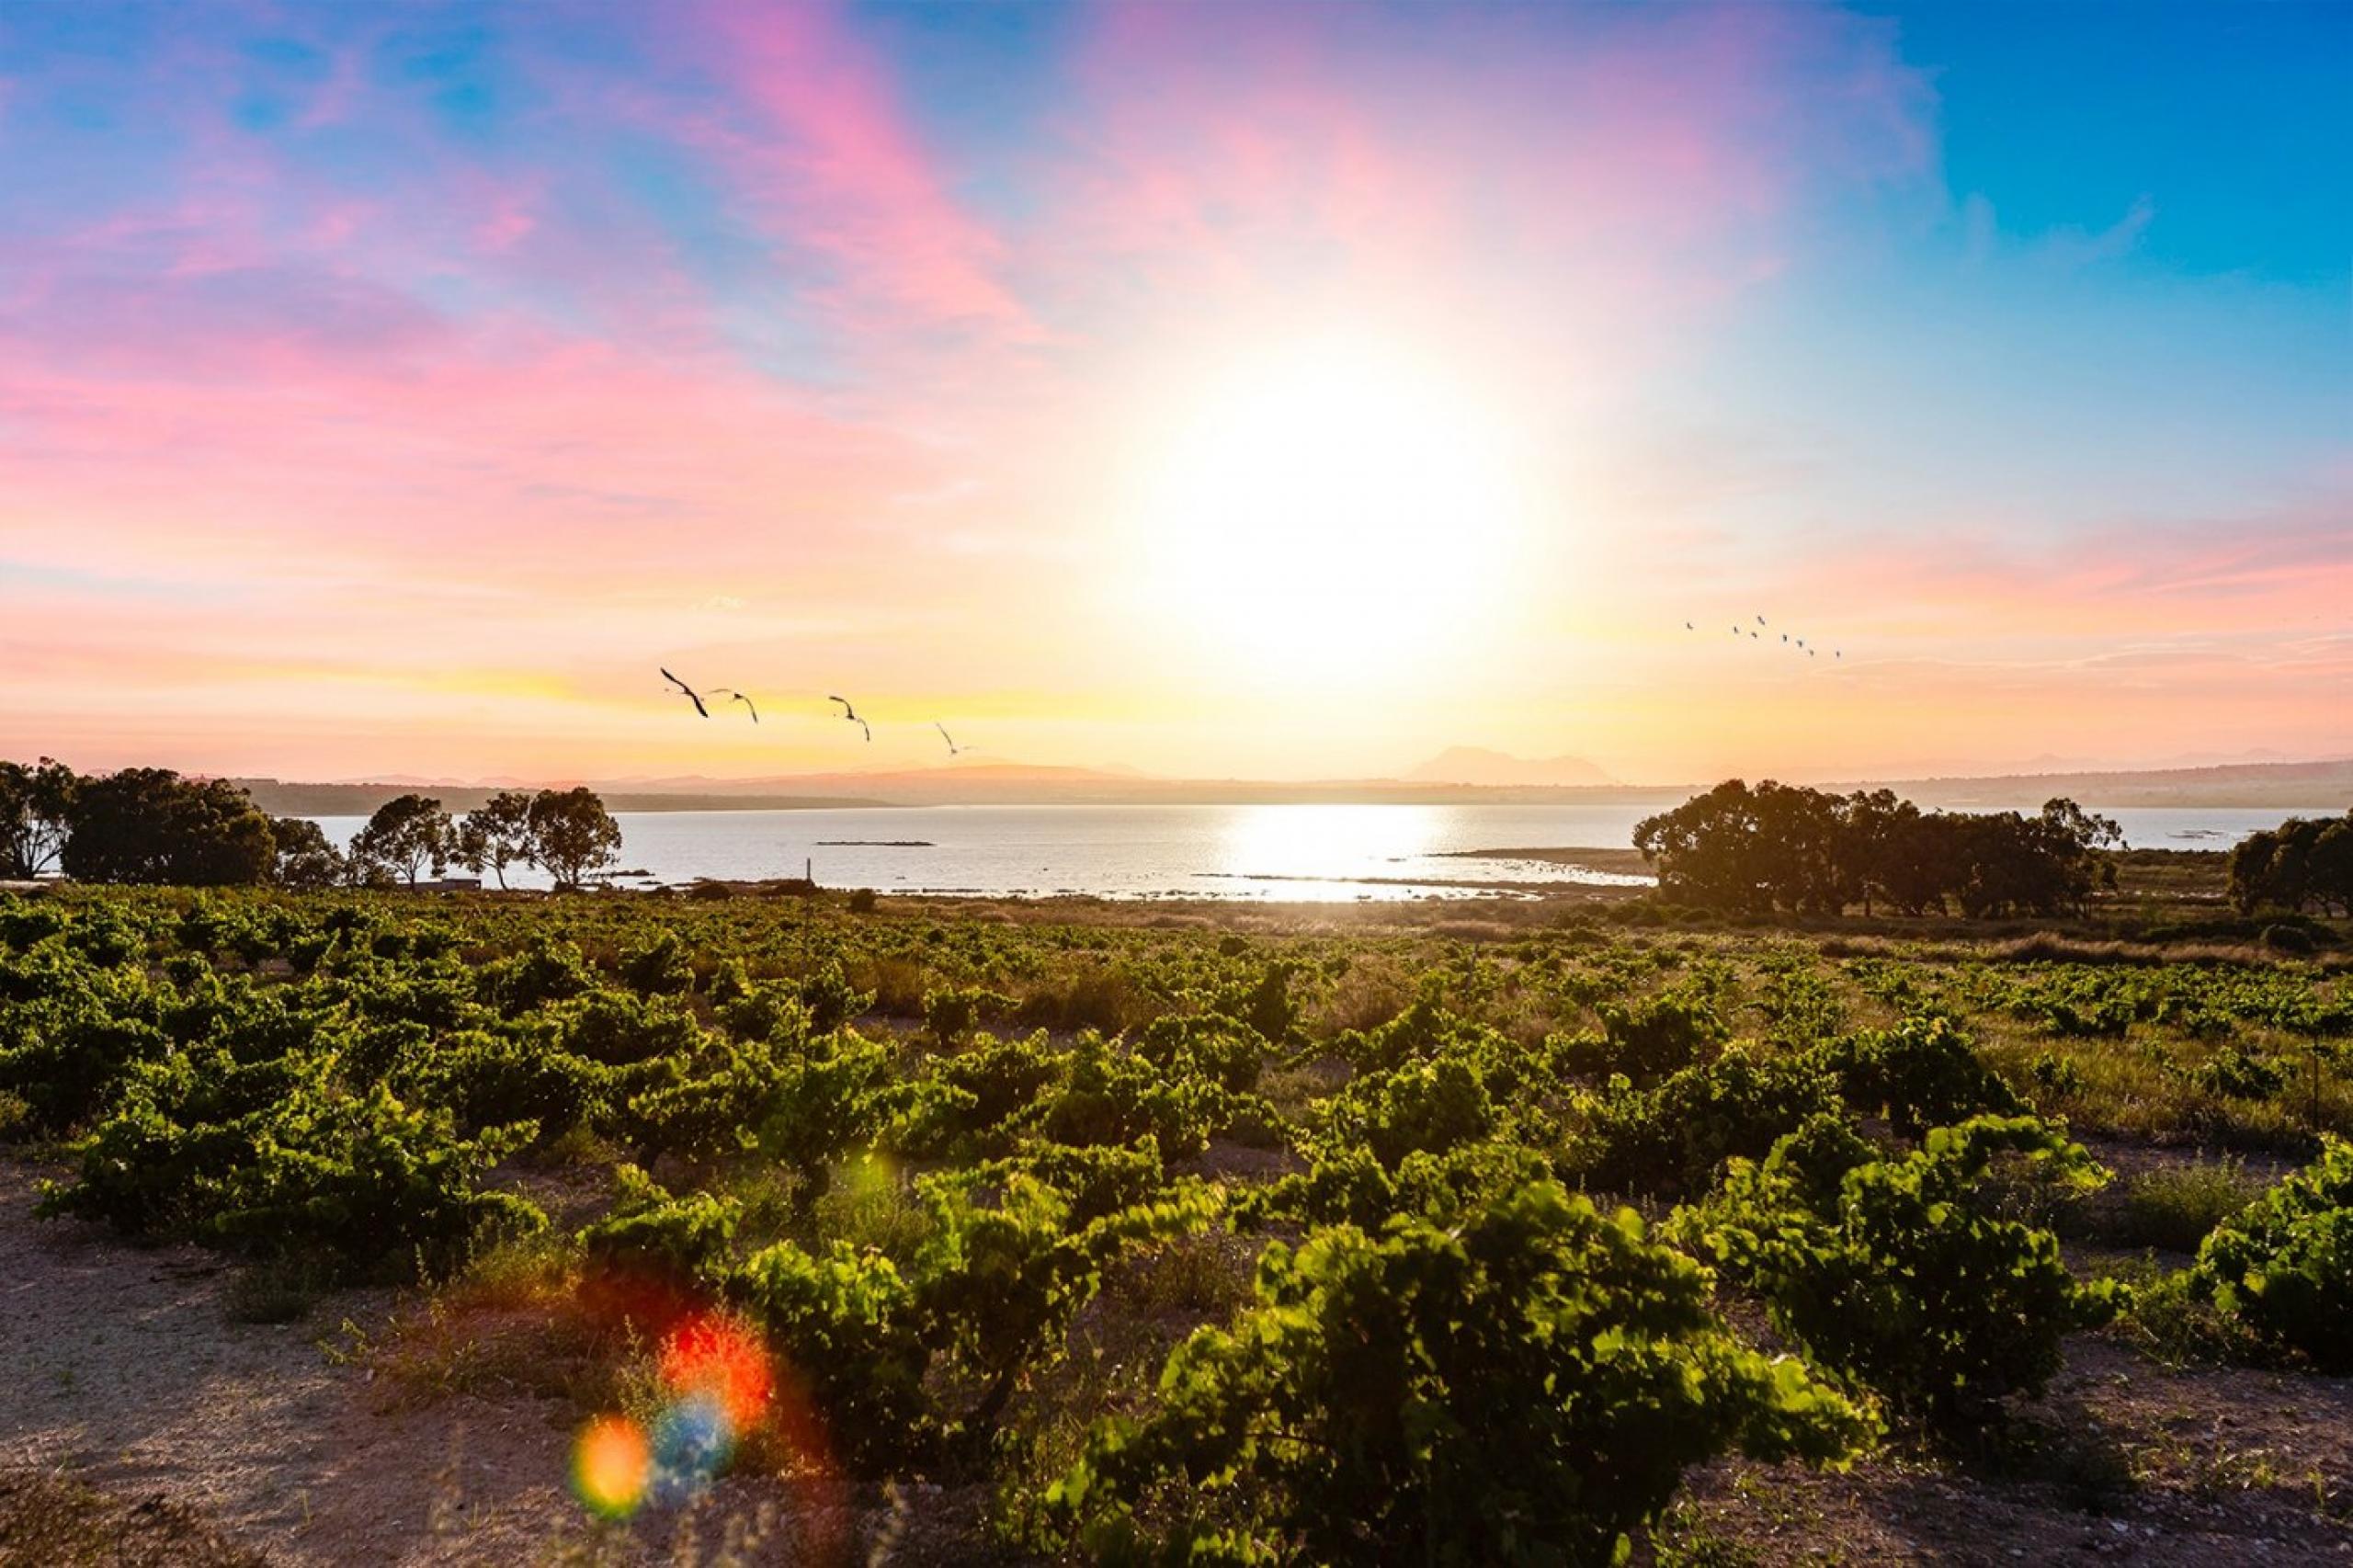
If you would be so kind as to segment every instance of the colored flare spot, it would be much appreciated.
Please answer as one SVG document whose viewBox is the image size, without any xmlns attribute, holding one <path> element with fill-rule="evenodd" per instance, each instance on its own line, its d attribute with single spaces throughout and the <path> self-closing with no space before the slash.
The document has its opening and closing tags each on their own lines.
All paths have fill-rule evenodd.
<svg viewBox="0 0 2353 1568">
<path fill-rule="evenodd" d="M 722 1468 L 733 1449 L 734 1426 L 714 1395 L 698 1392 L 674 1402 L 657 1420 L 653 1437 L 653 1498 L 666 1507 L 685 1503 L 710 1483 Z"/>
<path fill-rule="evenodd" d="M 586 1507 L 600 1517 L 618 1518 L 629 1516 L 644 1501 L 653 1477 L 654 1457 L 646 1437 L 636 1423 L 623 1416 L 598 1418 L 584 1429 L 574 1447 L 573 1468 L 574 1490 Z"/>
<path fill-rule="evenodd" d="M 661 1350 L 661 1372 L 665 1387 L 682 1401 L 694 1397 L 707 1401 L 726 1422 L 730 1438 L 758 1425 L 767 1415 L 775 1387 L 775 1374 L 767 1348 L 754 1334 L 729 1319 L 705 1314 L 688 1320 L 669 1335 Z"/>
</svg>

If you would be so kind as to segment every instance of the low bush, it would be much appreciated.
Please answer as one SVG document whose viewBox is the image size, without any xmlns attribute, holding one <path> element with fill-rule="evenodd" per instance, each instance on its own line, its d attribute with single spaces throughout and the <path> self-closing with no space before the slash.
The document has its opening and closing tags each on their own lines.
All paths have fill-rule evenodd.
<svg viewBox="0 0 2353 1568">
<path fill-rule="evenodd" d="M 2039 1392 L 2060 1365 L 2061 1340 L 2070 1329 L 2097 1324 L 2111 1311 L 2112 1292 L 2075 1283 L 2062 1263 L 2053 1235 L 1997 1214 L 2002 1187 L 1989 1178 L 2002 1157 L 2035 1162 L 2071 1185 L 2087 1188 L 2102 1177 L 2082 1150 L 2034 1118 L 1985 1118 L 1930 1131 L 1923 1147 L 1898 1158 L 1885 1159 L 1836 1117 L 1818 1117 L 1777 1144 L 1764 1164 L 1735 1163 L 1716 1199 L 1678 1219 L 1677 1231 L 1766 1299 L 1775 1324 L 1815 1358 L 1949 1433 L 1983 1415 L 2006 1393 Z"/>
<path fill-rule="evenodd" d="M 1737 1344 L 1710 1315 L 1705 1273 L 1644 1236 L 1631 1212 L 1608 1219 L 1553 1184 L 1542 1182 L 1486 1204 L 1450 1229 L 1400 1216 L 1375 1236 L 1350 1226 L 1315 1232 L 1297 1249 L 1271 1244 L 1259 1262 L 1255 1303 L 1226 1328 L 1199 1329 L 1170 1356 L 1150 1414 L 1105 1421 L 1048 1500 L 1068 1539 L 1095 1561 L 1238 1561 L 1605 1563 L 1622 1558 L 1631 1531 L 1659 1515 L 1688 1467 L 1734 1447 L 1759 1456 L 1838 1460 L 1870 1438 L 1869 1417 L 1790 1361 L 1773 1361 Z"/>
<path fill-rule="evenodd" d="M 2353 1373 L 2353 1142 L 2330 1137 L 2313 1164 L 2287 1177 L 2206 1237 L 2189 1278 L 2192 1290 L 2268 1342 L 2301 1352 L 2325 1372 Z"/>
</svg>

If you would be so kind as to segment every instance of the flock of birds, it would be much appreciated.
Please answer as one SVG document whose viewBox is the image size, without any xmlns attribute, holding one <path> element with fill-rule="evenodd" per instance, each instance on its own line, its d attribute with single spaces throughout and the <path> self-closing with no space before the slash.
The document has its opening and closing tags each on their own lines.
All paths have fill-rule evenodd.
<svg viewBox="0 0 2353 1568">
<path fill-rule="evenodd" d="M 1736 638 L 1745 633 L 1753 640 L 1761 640 L 1761 630 L 1768 629 L 1766 617 L 1760 613 L 1755 617 L 1756 628 L 1749 628 L 1737 623 L 1731 627 L 1731 634 Z M 1780 643 L 1790 645 L 1793 651 L 1802 651 L 1810 657 L 1817 656 L 1818 650 L 1808 645 L 1803 637 L 1794 638 L 1787 631 L 1779 631 Z M 1687 620 L 1685 624 L 1687 631 L 1694 631 L 1698 630 L 1694 621 Z M 1833 649 L 1834 661 L 1844 658 L 1841 650 Z"/>
<path fill-rule="evenodd" d="M 706 719 L 713 717 L 704 695 L 665 667 L 660 667 L 661 676 L 690 701 L 698 714 Z M 754 699 L 739 689 L 714 687 L 709 689 L 709 697 L 744 705 L 755 725 L 759 722 L 759 712 Z M 857 710 L 849 699 L 838 695 L 829 695 L 826 700 L 840 707 L 842 720 L 859 726 L 868 744 L 872 740 L 871 725 Z M 967 744 L 960 744 L 938 721 L 933 723 L 952 757 L 978 748 Z"/>
<path fill-rule="evenodd" d="M 707 720 L 712 716 L 704 695 L 664 666 L 660 675 L 692 704 L 697 713 Z M 759 711 L 752 696 L 734 687 L 710 687 L 710 697 L 743 705 L 755 724 L 759 723 Z M 872 728 L 846 697 L 830 694 L 825 700 L 839 706 L 841 720 L 858 725 L 866 742 L 872 742 Z M 1745 632 L 1750 639 L 1761 641 L 1763 631 L 1770 629 L 1763 613 L 1756 614 L 1754 629 L 1736 623 L 1729 629 L 1735 639 Z M 959 744 L 938 720 L 932 722 L 952 757 L 978 748 Z M 1779 631 L 1779 642 L 1813 658 L 1819 652 L 1802 637 L 1793 638 L 1787 631 Z M 1698 631 L 1696 622 L 1686 619 L 1686 631 Z M 1842 650 L 1832 649 L 1833 660 L 1844 659 Z"/>
</svg>

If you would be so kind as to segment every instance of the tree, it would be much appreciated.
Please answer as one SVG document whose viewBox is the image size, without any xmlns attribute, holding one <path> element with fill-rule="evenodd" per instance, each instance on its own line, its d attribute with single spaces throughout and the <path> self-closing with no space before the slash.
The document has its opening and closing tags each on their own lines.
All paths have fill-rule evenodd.
<svg viewBox="0 0 2353 1568">
<path fill-rule="evenodd" d="M 2325 909 L 2333 904 L 2339 914 L 2353 915 L 2353 811 L 2342 819 L 2331 822 L 2319 830 L 2307 860 L 2313 892 Z"/>
<path fill-rule="evenodd" d="M 412 793 L 402 795 L 380 807 L 351 842 L 350 859 L 356 871 L 402 874 L 413 887 L 428 863 L 438 878 L 450 858 L 451 824 L 438 800 Z"/>
<path fill-rule="evenodd" d="M 272 818 L 269 824 L 275 847 L 274 879 L 278 885 L 310 892 L 340 884 L 349 869 L 345 857 L 334 847 L 318 824 L 306 818 Z"/>
<path fill-rule="evenodd" d="M 2263 830 L 2250 834 L 2233 847 L 2228 859 L 2228 898 L 2242 914 L 2251 914 L 2273 896 L 2271 868 L 2279 848 L 2279 834 L 2274 831 Z"/>
<path fill-rule="evenodd" d="M 2353 812 L 2339 819 L 2290 818 L 2276 829 L 2254 833 L 2233 848 L 2229 863 L 2229 896 L 2234 906 L 2246 915 L 2268 906 L 2301 913 L 2308 903 L 2317 903 L 2325 915 L 2333 907 L 2353 911 Z"/>
<path fill-rule="evenodd" d="M 501 791 L 458 822 L 452 842 L 451 860 L 479 873 L 488 869 L 495 877 L 502 891 L 507 887 L 503 874 L 507 866 L 534 858 L 530 818 L 532 797 L 518 791 Z"/>
<path fill-rule="evenodd" d="M 44 756 L 34 765 L 0 761 L 0 879 L 29 880 L 57 861 L 66 841 L 78 777 L 64 765 Z"/>
<path fill-rule="evenodd" d="M 1883 789 L 1870 792 L 1857 790 L 1837 804 L 1837 858 L 1849 894 L 1860 900 L 1864 915 L 1871 915 L 1875 894 L 1906 913 L 1917 913 L 1934 894 L 1921 889 L 1915 865 L 1921 844 L 1918 827 L 1923 816 L 1915 805 Z"/>
<path fill-rule="evenodd" d="M 531 858 L 550 874 L 559 889 L 578 888 L 589 874 L 615 864 L 622 837 L 620 828 L 593 790 L 578 787 L 566 791 L 542 790 L 531 799 L 528 817 Z"/>
<path fill-rule="evenodd" d="M 1667 812 L 1645 819 L 1635 826 L 1634 844 L 1657 867 L 1661 896 L 1711 907 L 1764 913 L 1777 908 L 1834 914 L 1841 908 L 1854 877 L 1841 861 L 1841 801 L 1824 792 L 1766 780 L 1753 789 L 1733 778 Z"/>
<path fill-rule="evenodd" d="M 59 858 L 67 875 L 86 881 L 217 885 L 267 882 L 275 869 L 277 847 L 269 818 L 255 807 L 243 790 L 224 780 L 187 780 L 169 769 L 134 768 L 81 781 L 74 792 L 69 834 Z"/>
</svg>

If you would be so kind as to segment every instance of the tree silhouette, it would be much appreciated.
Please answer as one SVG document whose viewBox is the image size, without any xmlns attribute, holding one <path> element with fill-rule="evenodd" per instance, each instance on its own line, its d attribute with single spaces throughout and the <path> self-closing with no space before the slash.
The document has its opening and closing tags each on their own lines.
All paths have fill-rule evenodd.
<svg viewBox="0 0 2353 1568">
<path fill-rule="evenodd" d="M 597 794 L 584 786 L 565 791 L 540 790 L 530 801 L 528 818 L 533 859 L 551 875 L 559 889 L 578 888 L 589 874 L 614 864 L 621 840 L 621 831 Z"/>
<path fill-rule="evenodd" d="M 345 856 L 335 849 L 317 823 L 305 818 L 278 817 L 269 820 L 275 850 L 274 880 L 278 885 L 293 889 L 313 891 L 341 884 L 349 871 Z"/>
<path fill-rule="evenodd" d="M 387 878 L 395 873 L 404 875 L 412 888 L 428 864 L 438 878 L 450 859 L 452 829 L 439 801 L 411 792 L 398 797 L 380 807 L 352 841 L 350 855 L 354 869 L 364 876 Z"/>
<path fill-rule="evenodd" d="M 1810 789 L 1733 779 L 1636 825 L 1634 843 L 1658 869 L 1660 895 L 1668 900 L 1749 913 L 1836 914 L 1858 901 L 1869 914 L 1874 895 L 1906 915 L 1940 911 L 1956 903 L 1964 915 L 2044 914 L 2082 906 L 2097 888 L 2113 883 L 2113 868 L 2098 851 L 2122 844 L 2118 824 L 2059 798 L 2037 813 L 1924 812 L 1887 790 L 1840 797 Z"/>
<path fill-rule="evenodd" d="M 81 779 L 74 790 L 68 835 L 58 858 L 69 877 L 89 881 L 220 885 L 268 881 L 275 868 L 277 846 L 269 818 L 255 807 L 243 790 L 223 780 L 189 780 L 168 769 L 131 767 L 105 777 Z"/>
<path fill-rule="evenodd" d="M 70 832 L 70 821 L 78 777 L 66 766 L 44 756 L 34 765 L 0 761 L 0 879 L 23 880 L 33 878 L 57 861 Z"/>
<path fill-rule="evenodd" d="M 2297 913 L 2316 903 L 2324 914 L 2335 908 L 2353 915 L 2353 811 L 2341 819 L 2290 818 L 2277 829 L 2256 832 L 2235 846 L 2230 856 L 2228 894 L 2234 907 L 2248 915 L 2267 906 Z"/>
<path fill-rule="evenodd" d="M 487 869 L 494 875 L 502 891 L 506 889 L 504 872 L 508 865 L 533 861 L 533 846 L 530 821 L 532 797 L 520 791 L 501 791 L 458 821 L 452 843 L 451 860 L 478 873 Z"/>
</svg>

